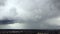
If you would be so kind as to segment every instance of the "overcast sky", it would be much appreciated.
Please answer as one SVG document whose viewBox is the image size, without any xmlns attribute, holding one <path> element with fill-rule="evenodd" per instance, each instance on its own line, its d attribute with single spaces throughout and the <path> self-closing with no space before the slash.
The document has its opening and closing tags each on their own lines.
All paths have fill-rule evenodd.
<svg viewBox="0 0 60 34">
<path fill-rule="evenodd" d="M 0 29 L 60 29 L 60 1 L 58 0 L 0 0 Z"/>
</svg>

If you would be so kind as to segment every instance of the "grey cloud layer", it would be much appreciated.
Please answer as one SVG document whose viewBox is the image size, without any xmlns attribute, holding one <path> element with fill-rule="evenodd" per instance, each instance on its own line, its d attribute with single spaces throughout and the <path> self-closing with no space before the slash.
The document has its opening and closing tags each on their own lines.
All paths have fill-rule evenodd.
<svg viewBox="0 0 60 34">
<path fill-rule="evenodd" d="M 5 13 L 3 13 L 3 12 L 0 14 L 3 17 L 4 16 L 8 18 L 16 19 L 17 21 L 15 21 L 20 23 L 26 23 L 28 26 L 26 26 L 26 28 L 32 28 L 32 29 L 42 29 L 43 27 L 44 29 L 54 29 L 55 28 L 56 29 L 56 27 L 59 28 L 59 27 L 57 27 L 58 24 L 55 26 L 55 25 L 52 25 L 50 23 L 52 23 L 52 21 L 51 20 L 54 18 L 56 18 L 60 16 L 59 14 L 60 14 L 59 5 L 57 4 L 56 3 L 59 3 L 57 2 L 55 3 L 55 0 L 17 0 L 14 2 L 14 0 L 13 1 L 11 0 L 13 2 L 12 4 L 11 3 L 9 3 L 10 5 L 7 6 L 11 9 L 8 9 L 8 11 L 4 11 Z M 11 5 L 12 9 L 10 8 L 10 5 Z M 47 21 L 51 21 L 51 22 L 47 22 Z M 9 12 L 6 14 L 6 12 Z M 13 5 L 13 4 L 15 4 Z M 10 1 L 10 0 L 9 0 Z M 58 0 L 57 1 L 58 1 Z M 17 2 L 16 1 L 17 1 Z M 5 7 L 6 8 L 6 7 Z M 6 14 L 6 15 L 5 15 Z M 54 21 L 54 20 L 53 20 Z"/>
</svg>

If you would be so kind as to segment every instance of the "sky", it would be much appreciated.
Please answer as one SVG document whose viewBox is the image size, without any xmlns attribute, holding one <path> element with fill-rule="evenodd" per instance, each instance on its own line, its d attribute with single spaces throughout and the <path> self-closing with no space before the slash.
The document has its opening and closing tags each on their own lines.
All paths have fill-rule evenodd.
<svg viewBox="0 0 60 34">
<path fill-rule="evenodd" d="M 58 0 L 0 0 L 0 29 L 60 29 L 60 3 L 59 5 L 60 1 Z"/>
</svg>

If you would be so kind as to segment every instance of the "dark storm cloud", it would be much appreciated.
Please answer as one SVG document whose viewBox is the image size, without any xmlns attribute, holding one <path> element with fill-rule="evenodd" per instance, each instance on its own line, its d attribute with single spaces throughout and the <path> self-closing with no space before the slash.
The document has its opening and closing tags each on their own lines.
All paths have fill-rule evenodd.
<svg viewBox="0 0 60 34">
<path fill-rule="evenodd" d="M 0 20 L 0 24 L 9 24 L 14 22 L 14 20 L 4 19 L 2 20 Z"/>
</svg>

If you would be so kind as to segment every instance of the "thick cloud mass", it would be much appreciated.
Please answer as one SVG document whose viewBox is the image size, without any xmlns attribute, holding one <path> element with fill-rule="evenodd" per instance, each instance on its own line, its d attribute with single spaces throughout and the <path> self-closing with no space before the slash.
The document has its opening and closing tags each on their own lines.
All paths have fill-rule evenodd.
<svg viewBox="0 0 60 34">
<path fill-rule="evenodd" d="M 8 28 L 13 29 L 60 29 L 60 3 L 59 5 L 60 1 L 58 0 L 0 0 L 0 22 L 1 26 L 0 24 L 0 29 L 5 29 L 3 28 L 8 29 L 10 29 Z M 6 19 L 7 17 L 7 21 Z M 4 24 L 4 25 L 3 26 L 3 24 Z M 4 26 L 5 26 L 5 27 L 4 28 Z M 21 26 L 21 27 L 20 28 L 20 26 Z M 17 27 L 18 28 L 16 28 L 16 27 Z"/>
</svg>

